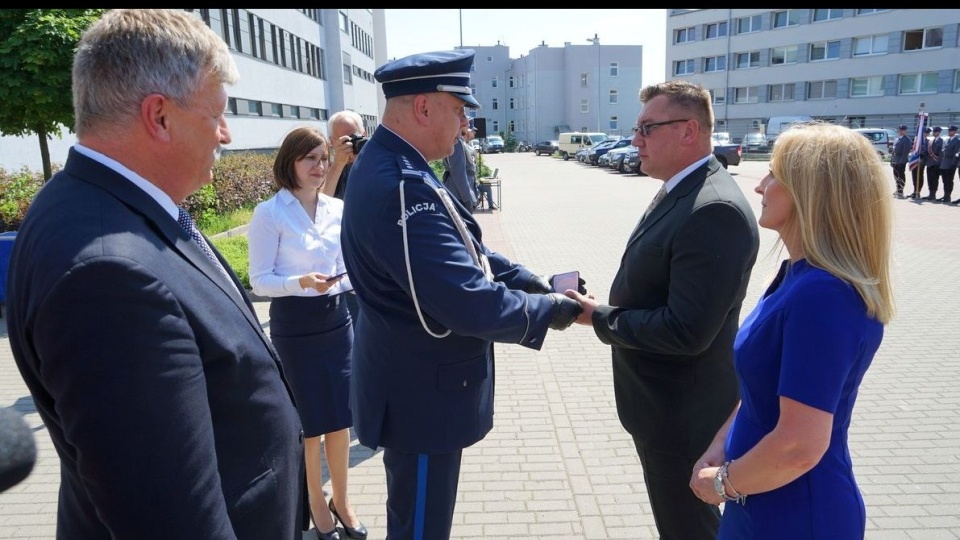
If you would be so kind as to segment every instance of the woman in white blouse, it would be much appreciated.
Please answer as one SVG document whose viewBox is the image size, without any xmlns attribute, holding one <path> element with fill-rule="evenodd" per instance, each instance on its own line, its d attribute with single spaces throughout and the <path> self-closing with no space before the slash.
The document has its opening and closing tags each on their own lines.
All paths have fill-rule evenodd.
<svg viewBox="0 0 960 540">
<path fill-rule="evenodd" d="M 347 494 L 347 482 L 352 415 L 349 405 L 350 360 L 354 329 L 342 294 L 352 294 L 339 243 L 343 202 L 320 193 L 329 162 L 329 145 L 322 133 L 314 128 L 300 126 L 285 136 L 272 169 L 279 190 L 275 196 L 257 205 L 248 229 L 250 281 L 255 294 L 272 298 L 269 311 L 271 339 L 280 356 L 285 374 L 292 388 L 304 429 L 307 485 L 311 513 L 320 540 L 340 539 L 336 525 L 339 520 L 349 538 L 365 538 L 368 532 L 354 513 Z M 331 479 L 332 495 L 328 506 L 322 490 L 321 438 Z"/>
</svg>

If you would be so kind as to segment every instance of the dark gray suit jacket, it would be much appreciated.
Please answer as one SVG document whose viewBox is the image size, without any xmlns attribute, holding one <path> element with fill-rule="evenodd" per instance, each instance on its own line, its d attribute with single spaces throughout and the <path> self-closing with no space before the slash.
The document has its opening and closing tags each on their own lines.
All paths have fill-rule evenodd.
<svg viewBox="0 0 960 540">
<path fill-rule="evenodd" d="M 740 310 L 758 250 L 759 239 L 755 217 L 739 186 L 712 155 L 709 161 L 682 180 L 636 228 L 629 239 L 609 295 L 609 306 L 602 306 L 593 313 L 593 327 L 602 342 L 612 345 L 614 386 L 619 418 L 627 431 L 654 449 L 695 459 L 701 455 L 740 397 L 732 360 L 734 338 L 738 328 Z"/>
<path fill-rule="evenodd" d="M 8 331 L 14 357 L 62 462 L 57 537 L 63 539 L 300 539 L 302 428 L 278 360 L 246 297 L 238 292 L 160 205 L 128 180 L 72 149 L 63 171 L 52 178 L 35 199 L 18 234 L 11 257 Z"/>
</svg>

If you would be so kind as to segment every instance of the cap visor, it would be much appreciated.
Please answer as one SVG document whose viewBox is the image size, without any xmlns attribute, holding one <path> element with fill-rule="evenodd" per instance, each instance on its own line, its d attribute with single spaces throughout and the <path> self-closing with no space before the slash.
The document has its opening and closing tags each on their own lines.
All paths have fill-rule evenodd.
<svg viewBox="0 0 960 540">
<path fill-rule="evenodd" d="M 459 98 L 466 103 L 467 106 L 473 108 L 481 108 L 480 103 L 475 99 L 473 95 L 465 94 L 451 93 L 455 96 Z"/>
</svg>

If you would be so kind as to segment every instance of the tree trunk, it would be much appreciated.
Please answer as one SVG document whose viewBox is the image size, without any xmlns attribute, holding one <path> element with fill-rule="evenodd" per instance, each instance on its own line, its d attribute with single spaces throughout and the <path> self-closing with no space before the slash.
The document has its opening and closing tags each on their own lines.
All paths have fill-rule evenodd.
<svg viewBox="0 0 960 540">
<path fill-rule="evenodd" d="M 46 131 L 42 127 L 37 130 L 37 134 L 39 139 L 44 179 L 44 184 L 52 177 L 52 169 Z"/>
</svg>

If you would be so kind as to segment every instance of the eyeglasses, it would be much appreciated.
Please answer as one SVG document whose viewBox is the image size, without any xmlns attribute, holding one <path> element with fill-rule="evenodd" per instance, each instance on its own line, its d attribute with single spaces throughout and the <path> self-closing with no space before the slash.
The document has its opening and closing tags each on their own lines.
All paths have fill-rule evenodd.
<svg viewBox="0 0 960 540">
<path fill-rule="evenodd" d="M 690 119 L 677 119 L 661 122 L 642 124 L 638 126 L 631 128 L 634 134 L 639 134 L 644 137 L 649 137 L 651 133 L 652 129 L 660 126 L 688 121 Z"/>
</svg>

